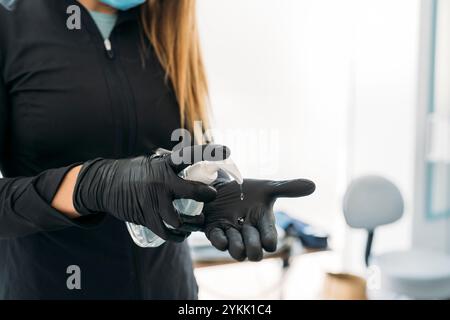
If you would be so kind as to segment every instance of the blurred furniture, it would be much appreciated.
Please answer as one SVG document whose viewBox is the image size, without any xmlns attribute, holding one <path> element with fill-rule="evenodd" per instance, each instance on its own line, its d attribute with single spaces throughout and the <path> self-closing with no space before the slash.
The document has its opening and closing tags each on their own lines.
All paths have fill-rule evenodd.
<svg viewBox="0 0 450 320">
<path fill-rule="evenodd" d="M 237 263 L 237 261 L 232 258 L 227 251 L 222 252 L 213 247 L 210 242 L 203 233 L 193 233 L 188 241 L 190 246 L 192 259 L 196 268 L 209 267 Z M 283 266 L 287 268 L 289 265 L 289 260 L 294 256 L 315 252 L 324 251 L 325 249 L 317 250 L 319 249 L 305 247 L 300 241 L 297 236 L 285 231 L 278 227 L 277 226 L 278 240 L 278 246 L 276 252 L 272 253 L 264 252 L 264 259 L 281 259 L 283 262 Z"/>
<path fill-rule="evenodd" d="M 191 253 L 195 267 L 200 268 L 218 266 L 229 264 L 237 263 L 237 261 L 232 258 L 227 251 L 223 252 L 217 250 L 209 243 L 202 246 L 198 244 L 191 244 Z M 281 259 L 284 263 L 282 264 L 288 264 L 292 254 L 293 246 L 293 238 L 286 238 L 281 241 L 278 247 L 276 252 L 272 253 L 264 253 L 264 259 L 272 259 L 277 258 Z"/>
<path fill-rule="evenodd" d="M 350 227 L 367 230 L 368 234 L 365 256 L 365 261 L 368 266 L 373 265 L 379 267 L 381 290 L 414 299 L 445 299 L 450 298 L 450 256 L 434 252 L 413 250 L 409 251 L 400 251 L 387 253 L 371 258 L 371 249 L 375 231 L 377 227 L 395 222 L 402 217 L 404 209 L 404 201 L 399 189 L 391 182 L 383 177 L 375 176 L 365 176 L 355 180 L 350 184 L 344 197 L 343 210 L 346 221 Z"/>
<path fill-rule="evenodd" d="M 342 273 L 327 273 L 324 280 L 323 288 L 321 298 L 328 300 L 367 300 L 366 289 L 366 281 L 362 278 L 354 275 Z"/>
<path fill-rule="evenodd" d="M 278 247 L 275 253 L 264 253 L 264 260 L 268 260 L 277 259 L 281 260 L 281 271 L 279 283 L 277 283 L 277 289 L 280 291 L 278 296 L 280 300 L 284 299 L 284 292 L 286 277 L 291 265 L 292 259 L 301 255 L 309 253 L 318 252 L 323 250 L 305 248 L 301 243 L 298 237 L 283 231 L 282 229 L 278 228 Z M 203 233 L 195 233 L 189 238 L 192 260 L 196 269 L 214 267 L 218 267 L 226 265 L 230 265 L 240 263 L 229 256 L 229 252 L 222 252 L 213 247 Z M 276 289 L 270 288 L 271 292 Z"/>
<path fill-rule="evenodd" d="M 200 233 L 194 233 L 189 239 L 189 243 L 191 250 L 192 259 L 196 268 L 219 266 L 238 262 L 233 259 L 227 251 L 220 251 L 213 247 L 204 234 Z M 281 259 L 284 265 L 289 266 L 289 261 L 292 256 L 302 254 L 306 252 L 311 252 L 310 250 L 298 245 L 298 239 L 289 235 L 282 230 L 277 228 L 278 230 L 278 247 L 276 251 L 272 253 L 264 252 L 264 259 Z"/>
<path fill-rule="evenodd" d="M 275 214 L 277 226 L 284 230 L 287 234 L 295 238 L 299 239 L 301 243 L 304 247 L 316 250 L 326 250 L 328 247 L 328 241 L 329 235 L 324 231 L 318 228 L 304 222 L 282 211 L 276 211 Z"/>
</svg>

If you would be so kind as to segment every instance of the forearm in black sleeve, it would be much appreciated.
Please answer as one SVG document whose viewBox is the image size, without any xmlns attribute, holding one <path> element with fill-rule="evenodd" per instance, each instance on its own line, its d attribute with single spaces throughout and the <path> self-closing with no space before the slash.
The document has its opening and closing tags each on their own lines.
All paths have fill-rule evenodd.
<svg viewBox="0 0 450 320">
<path fill-rule="evenodd" d="M 103 218 L 103 214 L 92 215 L 75 219 L 71 219 L 55 209 L 51 206 L 51 202 L 65 176 L 75 165 L 62 168 L 48 170 L 35 177 L 25 178 L 4 178 L 0 179 L 0 238 L 13 238 L 44 231 L 52 231 L 74 226 L 83 227 L 87 228 L 96 226 Z"/>
</svg>

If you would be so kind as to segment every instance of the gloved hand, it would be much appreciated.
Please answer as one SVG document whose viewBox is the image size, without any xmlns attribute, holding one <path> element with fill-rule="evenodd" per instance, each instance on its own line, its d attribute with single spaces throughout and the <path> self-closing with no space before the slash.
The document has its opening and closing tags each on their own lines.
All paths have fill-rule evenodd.
<svg viewBox="0 0 450 320">
<path fill-rule="evenodd" d="M 131 159 L 110 160 L 98 159 L 86 162 L 83 166 L 78 176 L 74 192 L 74 208 L 82 215 L 98 213 L 108 213 L 121 220 L 145 226 L 161 238 L 165 240 L 182 241 L 189 235 L 189 227 L 184 223 L 182 218 L 174 208 L 172 203 L 173 199 L 192 199 L 202 202 L 208 202 L 215 199 L 217 192 L 214 188 L 197 182 L 186 181 L 179 177 L 178 173 L 193 163 L 204 160 L 215 161 L 226 159 L 230 153 L 228 148 L 218 145 L 204 145 L 185 148 L 170 154 L 147 156 L 143 156 Z M 165 223 L 175 228 L 186 227 L 180 231 L 168 228 Z"/>
<path fill-rule="evenodd" d="M 263 249 L 269 252 L 274 252 L 277 247 L 277 234 L 273 210 L 273 206 L 276 200 L 281 197 L 302 197 L 312 194 L 315 190 L 315 184 L 307 180 L 275 181 L 253 180 L 244 180 L 243 189 L 243 200 L 241 200 L 241 188 L 236 182 L 219 181 L 213 185 L 218 191 L 216 199 L 205 205 L 203 212 L 205 216 L 205 227 L 204 231 L 213 246 L 222 251 L 228 250 L 231 256 L 238 261 L 243 261 L 247 257 L 252 261 L 260 261 L 263 257 Z"/>
</svg>

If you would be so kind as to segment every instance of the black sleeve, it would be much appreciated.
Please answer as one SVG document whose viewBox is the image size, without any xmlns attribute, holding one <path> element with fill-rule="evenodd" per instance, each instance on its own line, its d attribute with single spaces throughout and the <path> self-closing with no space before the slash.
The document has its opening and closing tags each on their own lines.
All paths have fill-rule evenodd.
<svg viewBox="0 0 450 320">
<path fill-rule="evenodd" d="M 49 170 L 43 172 L 39 175 L 34 177 L 20 178 L 0 178 L 0 238 L 11 238 L 23 236 L 34 233 L 44 231 L 50 231 L 72 226 L 86 227 L 95 226 L 103 218 L 102 214 L 82 218 L 74 220 L 67 217 L 53 208 L 50 204 L 67 172 L 78 164 L 62 168 Z M 0 71 L 0 170 L 2 167 L 6 157 L 6 148 L 8 117 L 8 110 L 6 90 L 3 79 L 3 75 Z"/>
</svg>

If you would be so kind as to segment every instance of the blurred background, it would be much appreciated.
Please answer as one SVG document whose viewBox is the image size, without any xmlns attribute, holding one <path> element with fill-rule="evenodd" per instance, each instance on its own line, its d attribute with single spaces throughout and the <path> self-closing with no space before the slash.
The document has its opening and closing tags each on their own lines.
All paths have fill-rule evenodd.
<svg viewBox="0 0 450 320">
<path fill-rule="evenodd" d="M 289 244 L 289 257 L 268 259 L 261 263 L 204 263 L 204 257 L 196 258 L 199 266 L 196 270 L 201 299 L 241 299 L 394 298 L 449 298 L 450 265 L 447 256 L 450 252 L 450 125 L 450 0 L 198 0 L 198 13 L 203 48 L 210 84 L 216 141 L 229 145 L 234 159 L 245 177 L 277 179 L 303 177 L 317 182 L 317 192 L 309 198 L 277 201 L 276 209 L 313 226 L 319 235 L 328 234 L 328 248 L 308 249 L 293 237 Z M 381 198 L 363 199 L 374 190 L 370 180 L 354 188 L 362 192 L 363 206 L 354 208 L 355 215 L 362 218 L 368 210 L 404 215 L 378 222 L 370 257 L 381 256 L 380 262 L 365 264 L 364 257 L 368 232 L 374 229 L 367 221 L 359 228 L 344 218 L 343 200 L 350 183 L 363 176 L 382 176 L 402 197 L 391 201 L 384 185 L 378 185 Z M 429 293 L 439 291 L 438 297 Z M 409 264 L 402 267 L 397 261 Z"/>
</svg>

